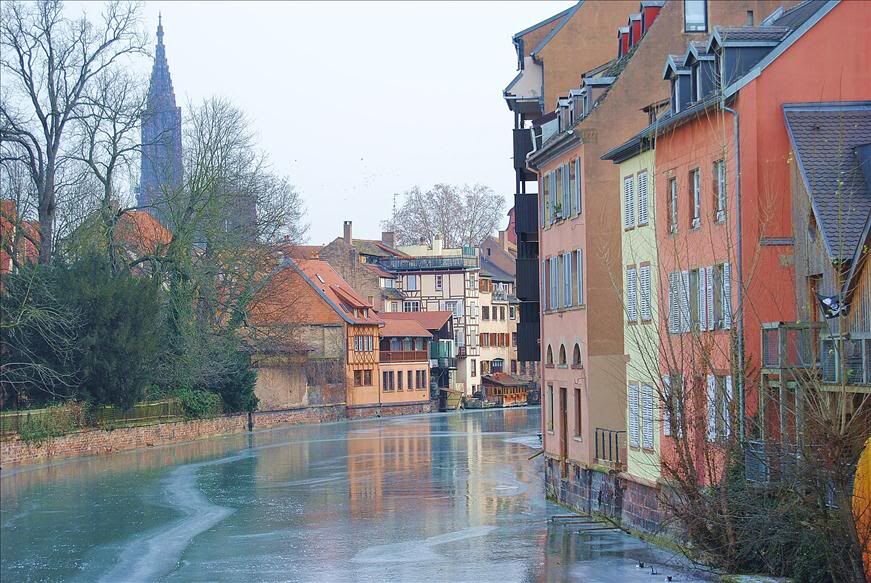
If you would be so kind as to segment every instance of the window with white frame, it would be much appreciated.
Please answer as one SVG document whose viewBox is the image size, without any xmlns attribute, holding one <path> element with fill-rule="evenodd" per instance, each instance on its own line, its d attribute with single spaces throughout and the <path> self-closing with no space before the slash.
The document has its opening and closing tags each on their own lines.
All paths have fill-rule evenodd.
<svg viewBox="0 0 871 583">
<path fill-rule="evenodd" d="M 728 438 L 731 433 L 731 424 L 730 409 L 732 398 L 732 376 L 707 375 L 707 405 L 706 409 L 707 415 L 707 430 L 706 435 L 709 442 Z"/>
<path fill-rule="evenodd" d="M 668 329 L 670 333 L 675 334 L 682 333 L 690 331 L 690 321 L 691 314 L 690 301 L 690 275 L 688 271 L 669 272 L 668 300 L 669 298 Z"/>
<path fill-rule="evenodd" d="M 730 329 L 732 320 L 731 307 L 731 268 L 729 263 L 722 263 L 712 267 L 712 316 L 714 329 Z"/>
<path fill-rule="evenodd" d="M 638 318 L 637 304 L 638 288 L 637 271 L 635 266 L 630 266 L 626 268 L 626 283 L 625 308 L 627 319 L 630 323 L 637 322 Z"/>
<path fill-rule="evenodd" d="M 727 206 L 726 171 L 725 160 L 721 159 L 714 162 L 713 166 L 714 182 L 715 221 L 720 222 L 725 221 Z"/>
<path fill-rule="evenodd" d="M 404 286 L 405 290 L 410 291 L 415 291 L 419 290 L 419 276 L 415 275 L 405 275 L 404 278 Z"/>
<path fill-rule="evenodd" d="M 623 183 L 624 215 L 624 228 L 628 229 L 635 226 L 635 209 L 634 186 L 634 176 L 625 176 Z"/>
<path fill-rule="evenodd" d="M 420 301 L 403 301 L 403 312 L 420 312 Z"/>
<path fill-rule="evenodd" d="M 708 28 L 707 19 L 707 0 L 684 0 L 684 32 L 707 32 Z"/>
<path fill-rule="evenodd" d="M 690 172 L 689 180 L 691 207 L 691 228 L 698 228 L 701 223 L 701 185 L 700 170 L 697 168 Z"/>
<path fill-rule="evenodd" d="M 638 173 L 637 178 L 637 224 L 641 226 L 649 224 L 649 198 L 648 177 L 648 173 L 646 170 Z"/>
</svg>

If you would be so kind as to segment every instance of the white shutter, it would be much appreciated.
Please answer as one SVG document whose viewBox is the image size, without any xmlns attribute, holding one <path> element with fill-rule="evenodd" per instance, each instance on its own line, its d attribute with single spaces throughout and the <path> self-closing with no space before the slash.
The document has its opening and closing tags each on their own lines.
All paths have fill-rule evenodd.
<svg viewBox="0 0 871 583">
<path fill-rule="evenodd" d="M 628 410 L 629 418 L 628 422 L 629 432 L 629 447 L 639 447 L 640 432 L 639 429 L 639 386 L 635 383 L 630 383 L 628 387 Z"/>
<path fill-rule="evenodd" d="M 670 333 L 675 334 L 679 332 L 679 283 L 679 272 L 671 272 L 669 275 L 669 291 L 668 289 L 669 301 L 668 328 Z"/>
<path fill-rule="evenodd" d="M 705 289 L 706 291 L 707 317 L 707 330 L 715 330 L 713 292 L 714 288 L 713 281 L 713 271 L 712 267 L 704 268 L 706 285 Z"/>
<path fill-rule="evenodd" d="M 669 376 L 663 374 L 662 379 L 663 396 L 662 411 L 662 415 L 663 433 L 666 437 L 671 435 L 670 415 L 670 411 L 669 407 L 671 402 L 671 380 Z"/>
<path fill-rule="evenodd" d="M 690 316 L 689 293 L 690 295 L 689 271 L 682 271 L 680 274 L 681 280 L 680 299 L 680 332 L 689 332 L 691 328 Z"/>
<path fill-rule="evenodd" d="M 651 293 L 651 268 L 648 264 L 640 267 L 640 316 L 642 321 L 650 321 L 652 318 Z"/>
<path fill-rule="evenodd" d="M 635 225 L 634 195 L 633 188 L 633 176 L 628 176 L 624 178 L 623 188 L 624 192 L 624 228 L 629 228 Z"/>
<path fill-rule="evenodd" d="M 730 329 L 732 321 L 731 298 L 731 267 L 729 263 L 723 263 L 723 280 L 722 284 L 723 296 L 721 304 L 723 311 L 723 325 L 724 329 Z"/>
<path fill-rule="evenodd" d="M 647 225 L 649 220 L 648 214 L 649 212 L 648 185 L 648 173 L 644 171 L 638 174 L 638 225 Z"/>
<path fill-rule="evenodd" d="M 581 195 L 582 189 L 581 182 L 581 162 L 580 157 L 574 161 L 575 167 L 575 175 L 576 179 L 575 184 L 575 195 L 577 206 L 577 212 L 579 215 L 582 211 L 582 199 Z"/>
<path fill-rule="evenodd" d="M 583 259 L 583 254 L 582 250 L 577 250 L 577 266 L 578 288 L 578 305 L 584 305 L 584 292 Z"/>
<path fill-rule="evenodd" d="M 707 441 L 715 441 L 717 436 L 716 425 L 717 410 L 716 406 L 717 400 L 717 395 L 716 378 L 712 375 L 707 375 Z"/>
<path fill-rule="evenodd" d="M 637 309 L 637 273 L 635 267 L 626 269 L 626 294 L 625 298 L 627 318 L 629 322 L 636 322 L 638 318 Z"/>
<path fill-rule="evenodd" d="M 653 400 L 653 388 L 649 385 L 642 385 L 642 448 L 647 449 L 653 449 L 654 445 L 654 427 L 653 423 L 654 415 L 653 411 L 654 407 Z"/>
<path fill-rule="evenodd" d="M 567 163 L 562 166 L 563 200 L 562 204 L 563 212 L 563 218 L 567 218 L 570 214 L 571 202 L 569 167 Z"/>
<path fill-rule="evenodd" d="M 572 304 L 572 284 L 573 280 L 572 275 L 572 264 L 573 264 L 571 251 L 563 255 L 564 271 L 564 283 L 563 290 L 564 294 L 563 303 L 565 307 L 570 307 Z"/>
<path fill-rule="evenodd" d="M 730 375 L 725 377 L 725 390 L 724 409 L 723 413 L 724 419 L 725 434 L 727 437 L 731 435 L 731 407 L 733 391 L 732 390 L 732 376 Z M 741 415 L 740 411 L 736 414 Z"/>
<path fill-rule="evenodd" d="M 698 302 L 699 331 L 707 330 L 707 313 L 708 315 L 707 303 L 706 268 L 700 268 L 697 270 L 698 276 L 698 288 L 697 292 Z"/>
</svg>

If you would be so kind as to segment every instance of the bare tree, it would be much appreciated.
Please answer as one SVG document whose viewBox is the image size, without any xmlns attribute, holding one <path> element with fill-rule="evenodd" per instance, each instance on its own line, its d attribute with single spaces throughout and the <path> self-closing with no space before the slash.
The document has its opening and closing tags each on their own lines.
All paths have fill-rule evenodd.
<svg viewBox="0 0 871 583">
<path fill-rule="evenodd" d="M 471 246 L 476 247 L 499 227 L 505 203 L 504 199 L 488 187 L 480 184 L 459 186 L 444 184 L 437 184 L 425 192 L 416 186 L 404 194 L 404 200 L 391 219 L 383 222 L 384 227 L 395 232 L 399 244 L 417 244 L 423 241 L 431 244 L 438 234 L 448 247 Z"/>
<path fill-rule="evenodd" d="M 64 154 L 64 138 L 68 125 L 77 117 L 88 87 L 93 80 L 116 66 L 123 56 L 143 51 L 144 38 L 138 31 L 140 6 L 135 3 L 110 2 L 106 6 L 100 23 L 96 25 L 83 16 L 75 20 L 65 17 L 63 4 L 58 0 L 42 0 L 36 3 L 10 1 L 4 3 L 0 25 L 0 70 L 6 85 L 0 104 L 0 139 L 15 146 L 15 156 L 26 164 L 34 185 L 40 233 L 39 262 L 48 264 L 51 260 L 58 197 L 58 170 Z"/>
</svg>

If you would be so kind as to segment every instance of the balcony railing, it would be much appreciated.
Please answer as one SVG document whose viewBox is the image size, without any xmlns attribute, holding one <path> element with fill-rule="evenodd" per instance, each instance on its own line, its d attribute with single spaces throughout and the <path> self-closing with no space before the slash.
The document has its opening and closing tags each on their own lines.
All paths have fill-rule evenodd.
<svg viewBox="0 0 871 583">
<path fill-rule="evenodd" d="M 537 194 L 527 194 L 517 193 L 515 196 L 515 228 L 517 233 L 522 234 L 535 235 L 532 240 L 537 240 L 537 236 L 539 223 L 538 214 L 538 198 Z M 527 236 L 526 240 L 530 239 Z"/>
<path fill-rule="evenodd" d="M 427 351 L 382 351 L 380 353 L 380 362 L 384 363 L 403 362 L 414 362 L 429 361 Z"/>
<path fill-rule="evenodd" d="M 805 323 L 780 323 L 762 324 L 763 368 L 780 369 L 809 368 L 817 366 L 818 361 L 819 339 L 825 325 L 819 322 L 809 322 Z"/>
<path fill-rule="evenodd" d="M 446 257 L 393 258 L 387 258 L 379 260 L 379 264 L 385 269 L 396 272 L 409 271 L 419 271 L 440 270 L 475 269 L 479 267 L 478 258 L 466 256 L 450 256 Z"/>
<path fill-rule="evenodd" d="M 539 270 L 537 258 L 518 258 L 516 261 L 517 297 L 522 300 L 535 301 L 539 300 Z"/>
<path fill-rule="evenodd" d="M 503 290 L 494 290 L 492 293 L 492 301 L 507 302 L 509 298 L 508 292 Z"/>
<path fill-rule="evenodd" d="M 595 453 L 598 463 L 612 467 L 614 469 L 625 469 L 626 459 L 626 430 L 613 430 L 597 427 L 595 430 Z"/>
</svg>

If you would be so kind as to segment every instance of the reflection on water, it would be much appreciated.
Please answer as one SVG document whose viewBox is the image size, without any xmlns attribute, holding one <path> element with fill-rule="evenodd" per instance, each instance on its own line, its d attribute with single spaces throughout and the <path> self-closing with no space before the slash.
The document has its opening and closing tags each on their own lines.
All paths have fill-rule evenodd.
<svg viewBox="0 0 871 583">
<path fill-rule="evenodd" d="M 0 579 L 13 581 L 238 581 L 385 581 L 539 581 L 581 577 L 584 581 L 611 581 L 602 569 L 634 567 L 633 558 L 654 553 L 647 546 L 619 533 L 590 542 L 563 527 L 547 529 L 547 516 L 564 512 L 544 501 L 541 460 L 527 460 L 537 449 L 540 413 L 537 409 L 512 409 L 346 422 L 274 430 L 3 472 L 0 503 Z"/>
</svg>

